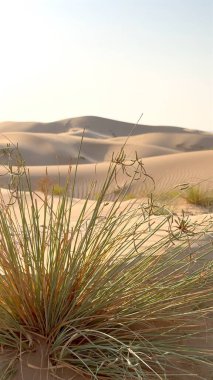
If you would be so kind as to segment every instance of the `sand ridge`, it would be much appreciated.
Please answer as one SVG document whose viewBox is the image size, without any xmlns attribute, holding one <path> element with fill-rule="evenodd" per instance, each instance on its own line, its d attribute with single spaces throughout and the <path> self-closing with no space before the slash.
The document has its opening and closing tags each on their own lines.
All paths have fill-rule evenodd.
<svg viewBox="0 0 213 380">
<path fill-rule="evenodd" d="M 79 192 L 75 196 L 84 197 L 89 184 L 94 180 L 100 185 L 106 174 L 112 155 L 118 153 L 126 142 L 125 151 L 127 159 L 133 159 L 136 151 L 138 156 L 142 159 L 146 170 L 154 179 L 158 190 L 163 191 L 168 188 L 172 188 L 178 184 L 188 182 L 197 183 L 202 182 L 212 186 L 213 176 L 213 133 L 186 129 L 178 127 L 138 125 L 97 117 L 87 116 L 48 123 L 22 122 L 10 122 L 0 123 L 0 149 L 4 149 L 8 143 L 17 144 L 24 159 L 26 165 L 30 170 L 34 187 L 36 189 L 38 182 L 45 174 L 47 167 L 49 176 L 53 182 L 58 182 L 59 171 L 62 182 L 66 177 L 68 165 L 79 163 L 78 174 L 78 184 Z M 0 177 L 0 186 L 6 187 L 7 177 Z M 142 184 L 137 182 L 134 191 L 140 192 Z M 80 145 L 81 150 L 79 155 Z"/>
</svg>

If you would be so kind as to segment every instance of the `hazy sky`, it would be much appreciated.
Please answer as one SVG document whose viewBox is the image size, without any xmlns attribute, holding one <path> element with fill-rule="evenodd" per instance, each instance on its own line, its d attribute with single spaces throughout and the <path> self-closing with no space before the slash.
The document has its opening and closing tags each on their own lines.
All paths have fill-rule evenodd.
<svg viewBox="0 0 213 380">
<path fill-rule="evenodd" d="M 75 116 L 94 115 L 135 122 L 141 113 L 144 113 L 142 121 L 149 124 L 166 124 L 213 131 L 213 0 L 208 0 L 0 0 L 0 120 L 20 120 L 51 121 Z"/>
</svg>

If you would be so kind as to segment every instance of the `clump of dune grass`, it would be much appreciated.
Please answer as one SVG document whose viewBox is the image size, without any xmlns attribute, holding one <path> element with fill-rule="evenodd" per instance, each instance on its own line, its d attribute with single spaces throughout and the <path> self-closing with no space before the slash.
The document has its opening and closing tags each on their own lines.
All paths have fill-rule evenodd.
<svg viewBox="0 0 213 380">
<path fill-rule="evenodd" d="M 202 189 L 200 186 L 191 186 L 186 190 L 184 194 L 184 198 L 190 203 L 196 205 L 205 207 L 209 207 L 213 205 L 213 191 L 207 190 Z"/>
<path fill-rule="evenodd" d="M 211 238 L 212 220 L 204 220 L 201 226 L 192 223 L 183 216 L 174 220 L 167 216 L 158 220 L 152 213 L 152 203 L 128 204 L 121 208 L 121 201 L 119 194 L 113 202 L 106 201 L 119 170 L 124 170 L 125 156 L 122 151 L 111 163 L 103 186 L 91 209 L 89 192 L 77 220 L 73 221 L 74 193 L 77 174 L 76 167 L 69 173 L 65 192 L 55 202 L 54 193 L 46 194 L 42 198 L 31 190 L 30 177 L 24 169 L 14 183 L 10 206 L 1 199 L 0 216 L 0 354 L 10 357 L 1 369 L 1 379 L 13 376 L 13 372 L 18 366 L 23 353 L 35 350 L 38 339 L 46 342 L 51 372 L 56 373 L 63 368 L 74 371 L 84 379 L 105 380 L 126 380 L 188 378 L 196 378 L 198 373 L 193 367 L 201 364 L 212 369 L 213 352 L 200 345 L 196 345 L 203 333 L 205 338 L 210 331 L 205 321 L 210 319 L 212 308 L 213 272 L 212 260 L 204 260 L 212 251 Z M 137 180 L 141 162 L 135 161 L 135 172 L 129 182 Z M 200 246 L 205 236 L 207 241 Z M 158 239 L 151 240 L 158 234 Z"/>
<path fill-rule="evenodd" d="M 38 180 L 37 189 L 45 195 L 53 193 L 51 194 L 55 195 L 60 196 L 66 192 L 66 187 L 61 185 L 60 183 L 54 183 L 52 179 L 48 176 L 48 173 L 46 173 L 46 175 Z"/>
<path fill-rule="evenodd" d="M 39 179 L 37 185 L 38 192 L 39 191 L 43 193 L 43 194 L 47 194 L 51 193 L 53 187 L 53 183 L 52 179 L 48 176 L 48 173 L 46 173 L 46 175 L 40 178 Z"/>
<path fill-rule="evenodd" d="M 66 192 L 66 188 L 65 186 L 61 186 L 61 185 L 57 183 L 52 186 L 52 191 L 53 195 L 61 196 L 62 195 Z"/>
</svg>

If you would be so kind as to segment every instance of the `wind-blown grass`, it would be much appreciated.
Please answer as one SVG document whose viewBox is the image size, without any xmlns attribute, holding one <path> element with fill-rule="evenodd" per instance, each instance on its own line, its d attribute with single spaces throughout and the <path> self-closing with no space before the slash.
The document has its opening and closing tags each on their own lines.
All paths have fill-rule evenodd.
<svg viewBox="0 0 213 380">
<path fill-rule="evenodd" d="M 105 181 L 96 201 L 91 208 L 88 194 L 77 221 L 73 221 L 74 195 L 76 172 L 68 180 L 66 190 L 55 202 L 53 193 L 39 200 L 31 189 L 30 178 L 25 171 L 18 179 L 12 194 L 14 203 L 8 206 L 3 199 L 0 211 L 0 341 L 3 354 L 7 353 L 12 358 L 2 370 L 1 378 L 6 378 L 19 362 L 21 352 L 33 351 L 39 337 L 47 343 L 51 372 L 57 372 L 57 368 L 70 368 L 87 379 L 135 380 L 146 379 L 188 378 L 194 373 L 193 366 L 201 364 L 212 367 L 213 353 L 196 343 L 203 332 L 208 333 L 205 321 L 209 319 L 212 311 L 213 272 L 211 259 L 204 259 L 213 251 L 209 236 L 212 230 L 211 220 L 205 221 L 200 228 L 182 217 L 173 221 L 170 217 L 156 219 L 152 214 L 152 204 L 131 203 L 122 208 L 119 194 L 114 202 L 108 202 L 107 197 L 119 169 L 125 172 L 125 156 L 122 152 L 111 164 Z M 136 166 L 131 181 L 137 179 L 139 170 L 144 169 L 136 159 Z M 27 185 L 28 193 L 22 190 L 23 177 Z M 200 248 L 201 241 L 205 236 L 209 238 Z M 156 241 L 151 239 L 164 230 Z"/>
</svg>

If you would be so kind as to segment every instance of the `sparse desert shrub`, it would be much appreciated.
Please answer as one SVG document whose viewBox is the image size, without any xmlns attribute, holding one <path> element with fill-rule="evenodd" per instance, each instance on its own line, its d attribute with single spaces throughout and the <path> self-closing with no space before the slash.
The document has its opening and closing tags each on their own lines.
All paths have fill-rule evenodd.
<svg viewBox="0 0 213 380">
<path fill-rule="evenodd" d="M 53 185 L 53 180 L 52 182 L 51 178 L 47 175 L 43 177 L 38 180 L 37 189 L 42 192 L 42 193 L 46 195 L 50 193 L 51 193 Z"/>
<path fill-rule="evenodd" d="M 199 186 L 192 186 L 187 189 L 184 194 L 184 197 L 189 203 L 194 204 L 200 206 L 208 207 L 213 205 L 213 191 L 207 190 L 206 191 L 204 190 Z"/>
<path fill-rule="evenodd" d="M 199 364 L 212 367 L 213 352 L 198 344 L 200 334 L 205 331 L 205 342 L 208 326 L 205 322 L 212 311 L 213 265 L 211 259 L 204 265 L 199 265 L 212 250 L 212 242 L 208 242 L 201 247 L 199 243 L 212 229 L 212 221 L 206 222 L 197 232 L 197 225 L 189 222 L 181 224 L 181 217 L 173 224 L 173 220 L 168 224 L 168 217 L 157 220 L 152 213 L 152 204 L 139 204 L 136 208 L 129 204 L 121 212 L 119 196 L 113 203 L 105 202 L 105 197 L 114 180 L 117 168 L 121 162 L 125 166 L 125 156 L 120 156 L 116 162 L 111 163 L 107 176 L 89 217 L 87 213 L 88 199 L 86 199 L 74 227 L 72 224 L 74 184 L 71 192 L 65 191 L 54 206 L 53 194 L 43 200 L 40 206 L 30 187 L 30 177 L 26 177 L 29 193 L 23 192 L 21 182 L 17 185 L 14 202 L 10 207 L 2 202 L 0 210 L 0 356 L 10 353 L 10 358 L 1 373 L 1 380 L 7 375 L 20 363 L 24 352 L 33 352 L 39 339 L 46 342 L 51 372 L 57 373 L 57 368 L 65 368 L 74 371 L 85 379 L 98 380 L 108 379 L 113 380 L 170 379 L 176 376 L 183 379 L 189 377 L 197 378 L 193 366 Z M 195 270 L 191 252 L 189 256 L 189 239 L 196 262 Z M 161 238 L 152 240 L 163 228 L 165 233 Z M 138 165 L 135 170 L 138 177 Z"/>
<path fill-rule="evenodd" d="M 38 180 L 37 186 L 37 190 L 42 192 L 45 195 L 52 194 L 58 196 L 59 196 L 63 195 L 66 191 L 66 186 L 62 186 L 58 183 L 54 183 L 52 179 L 47 175 Z"/>
<path fill-rule="evenodd" d="M 66 192 L 66 187 L 64 186 L 59 185 L 61 184 L 54 184 L 52 187 L 52 191 L 53 195 L 61 196 L 62 195 Z"/>
</svg>

